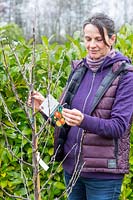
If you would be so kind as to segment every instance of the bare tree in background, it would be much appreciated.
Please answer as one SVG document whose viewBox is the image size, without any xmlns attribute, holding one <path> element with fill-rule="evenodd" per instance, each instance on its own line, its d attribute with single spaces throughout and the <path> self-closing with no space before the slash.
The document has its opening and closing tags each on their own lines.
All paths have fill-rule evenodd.
<svg viewBox="0 0 133 200">
<path fill-rule="evenodd" d="M 132 10 L 133 8 L 132 0 L 126 0 L 128 1 L 122 0 L 114 1 L 102 0 L 104 1 L 99 0 L 93 1 L 95 0 L 82 0 L 84 1 L 77 0 L 69 1 L 71 0 L 65 1 L 57 0 L 53 1 L 43 0 L 37 0 L 37 14 L 38 28 L 37 37 L 41 38 L 41 35 L 45 35 L 49 37 L 53 34 L 56 34 L 56 39 L 59 40 L 67 34 L 72 35 L 75 30 L 81 30 L 83 20 L 95 12 L 102 11 L 108 14 L 116 20 L 118 25 L 119 26 L 125 22 L 132 22 L 133 18 Z M 23 28 L 26 37 L 28 38 L 32 37 L 31 24 L 33 17 L 33 11 L 32 13 L 33 5 L 33 0 L 6 0 L 8 1 L 1 0 L 0 5 L 0 22 L 14 22 Z"/>
</svg>

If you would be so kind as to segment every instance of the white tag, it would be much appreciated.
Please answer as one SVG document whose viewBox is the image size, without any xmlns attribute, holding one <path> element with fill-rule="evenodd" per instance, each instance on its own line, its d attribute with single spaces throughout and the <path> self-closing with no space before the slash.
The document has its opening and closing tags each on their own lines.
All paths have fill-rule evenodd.
<svg viewBox="0 0 133 200">
<path fill-rule="evenodd" d="M 40 157 L 40 153 L 38 151 L 37 160 L 43 169 L 46 171 L 50 168 L 49 167 Z"/>
<path fill-rule="evenodd" d="M 53 96 L 49 94 L 47 97 L 40 106 L 41 111 L 48 117 L 52 116 L 51 115 L 57 107 L 58 107 L 59 103 Z"/>
</svg>

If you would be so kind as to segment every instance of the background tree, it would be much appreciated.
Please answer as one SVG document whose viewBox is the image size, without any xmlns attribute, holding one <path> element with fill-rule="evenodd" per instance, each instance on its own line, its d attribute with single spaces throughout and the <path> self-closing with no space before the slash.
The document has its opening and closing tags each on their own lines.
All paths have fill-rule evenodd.
<svg viewBox="0 0 133 200">
<path fill-rule="evenodd" d="M 62 42 L 62 39 L 66 38 L 66 34 L 72 35 L 75 30 L 81 30 L 82 25 L 83 21 L 93 13 L 101 11 L 106 13 L 110 15 L 116 22 L 117 30 L 125 23 L 133 23 L 133 12 L 132 14 L 133 7 L 132 0 L 117 0 L 119 1 L 111 0 L 112 1 L 104 0 L 95 0 L 97 1 L 91 0 L 85 0 L 81 1 L 77 0 L 69 1 L 54 0 L 56 1 L 40 0 L 37 1 L 33 0 L 5 0 L 7 1 L 1 0 L 0 3 L 0 17 L 1 15 L 0 22 L 3 23 L 14 22 L 21 26 L 26 37 L 28 39 L 32 37 L 32 24 L 34 13 L 34 6 L 36 3 L 37 22 L 38 26 L 37 27 L 37 38 L 41 41 L 41 35 L 45 35 L 49 37 L 54 34 L 56 35 L 55 39 Z"/>
</svg>

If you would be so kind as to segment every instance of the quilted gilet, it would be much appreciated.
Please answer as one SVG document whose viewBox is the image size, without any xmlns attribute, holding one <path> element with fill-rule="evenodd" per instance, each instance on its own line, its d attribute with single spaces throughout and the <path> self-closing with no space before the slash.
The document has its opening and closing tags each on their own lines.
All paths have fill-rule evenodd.
<svg viewBox="0 0 133 200">
<path fill-rule="evenodd" d="M 129 164 L 128 160 L 129 154 L 130 144 L 129 140 L 130 134 L 129 135 L 130 125 L 129 128 L 125 133 L 122 138 L 115 139 L 102 137 L 98 135 L 94 134 L 90 132 L 84 131 L 84 135 L 83 139 L 81 155 L 82 161 L 84 164 L 84 166 L 82 170 L 84 172 L 96 172 L 117 173 L 128 173 L 129 169 Z M 92 114 L 92 116 L 94 116 L 105 119 L 109 119 L 111 115 L 111 111 L 112 107 L 114 101 L 117 88 L 119 81 L 120 76 L 118 76 L 113 82 L 109 89 L 108 90 L 104 95 L 102 99 Z M 90 154 L 89 152 L 91 152 L 91 156 Z"/>
</svg>

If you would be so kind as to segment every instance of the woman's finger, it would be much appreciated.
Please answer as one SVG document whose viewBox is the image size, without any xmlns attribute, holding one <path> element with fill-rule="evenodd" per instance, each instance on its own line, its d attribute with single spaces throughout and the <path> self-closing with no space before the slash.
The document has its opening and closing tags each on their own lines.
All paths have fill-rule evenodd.
<svg viewBox="0 0 133 200">
<path fill-rule="evenodd" d="M 83 113 L 82 114 L 79 110 L 75 109 L 69 110 L 71 109 L 63 109 L 62 114 L 65 119 L 66 123 L 69 125 L 73 126 L 80 125 L 83 120 L 84 116 Z"/>
</svg>

